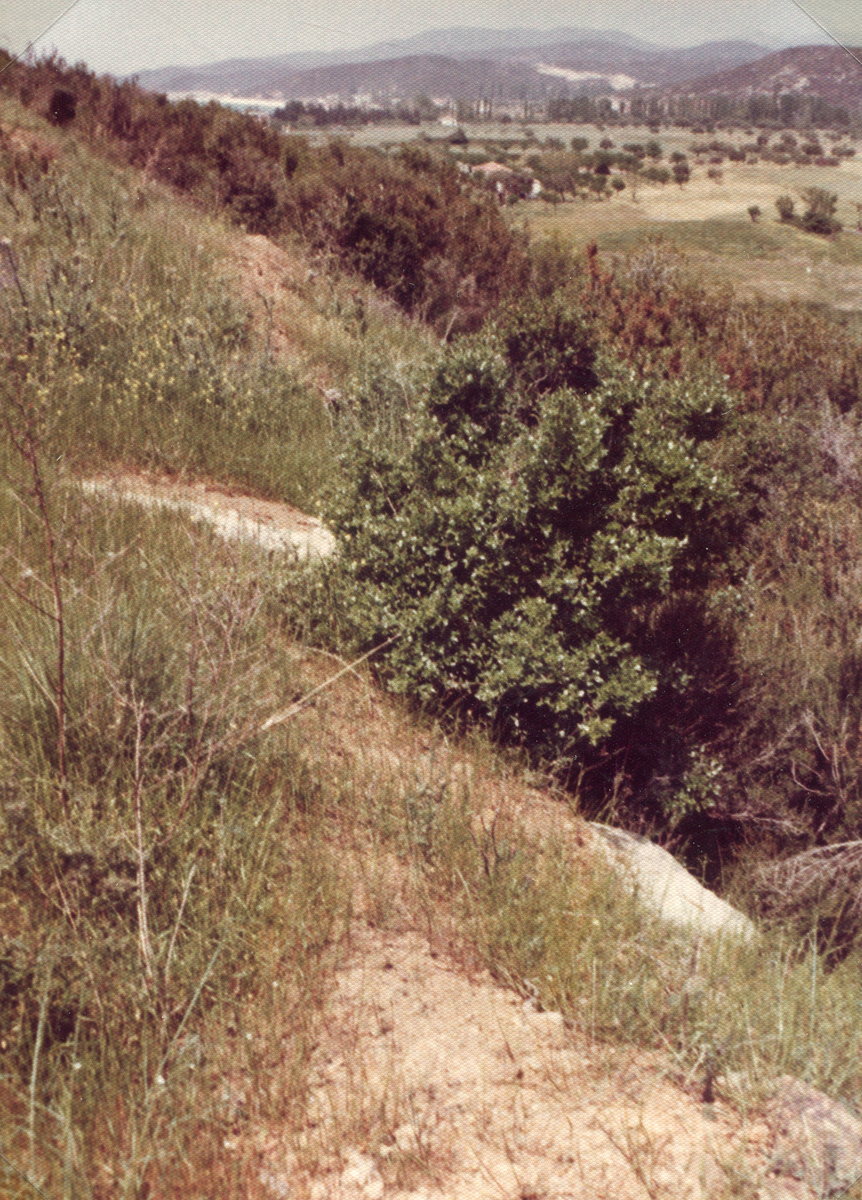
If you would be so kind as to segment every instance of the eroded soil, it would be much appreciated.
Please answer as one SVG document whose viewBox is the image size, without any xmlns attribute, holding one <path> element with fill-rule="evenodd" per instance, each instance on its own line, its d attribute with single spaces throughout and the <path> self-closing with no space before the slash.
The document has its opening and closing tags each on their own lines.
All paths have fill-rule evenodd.
<svg viewBox="0 0 862 1200">
<path fill-rule="evenodd" d="M 743 1168 L 754 1177 L 764 1172 L 769 1130 L 756 1122 L 744 1131 L 742 1118 L 720 1103 L 703 1105 L 694 1087 L 686 1088 L 666 1077 L 664 1063 L 643 1053 L 610 1050 L 568 1027 L 560 1014 L 546 1012 L 434 948 L 434 938 L 414 931 L 395 932 L 359 927 L 337 976 L 334 996 L 324 1021 L 313 1076 L 308 1129 L 297 1147 L 281 1146 L 276 1133 L 265 1144 L 261 1179 L 274 1195 L 302 1195 L 318 1200 L 384 1196 L 406 1200 L 485 1200 L 572 1197 L 672 1197 L 680 1199 L 724 1195 L 730 1174 Z"/>
</svg>

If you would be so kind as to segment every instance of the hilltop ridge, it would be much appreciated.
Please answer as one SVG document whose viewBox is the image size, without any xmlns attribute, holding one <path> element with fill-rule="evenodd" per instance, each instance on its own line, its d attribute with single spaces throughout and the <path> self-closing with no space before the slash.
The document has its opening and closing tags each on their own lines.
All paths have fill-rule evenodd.
<svg viewBox="0 0 862 1200">
<path fill-rule="evenodd" d="M 169 67 L 139 73 L 140 85 L 156 91 L 188 91 L 233 92 L 239 95 L 279 95 L 285 98 L 332 95 L 346 98 L 361 92 L 373 95 L 396 94 L 412 100 L 418 91 L 467 97 L 482 90 L 506 102 L 524 96 L 539 97 L 560 92 L 561 82 L 543 79 L 536 68 L 542 63 L 589 72 L 597 80 L 609 74 L 628 73 L 645 85 L 675 84 L 710 69 L 734 66 L 763 56 L 768 47 L 743 41 L 712 42 L 686 49 L 663 48 L 624 34 L 562 28 L 554 31 L 494 31 L 474 29 L 441 30 L 397 41 L 382 42 L 364 49 L 336 54 L 289 54 L 270 58 L 238 59 L 197 67 Z"/>
</svg>

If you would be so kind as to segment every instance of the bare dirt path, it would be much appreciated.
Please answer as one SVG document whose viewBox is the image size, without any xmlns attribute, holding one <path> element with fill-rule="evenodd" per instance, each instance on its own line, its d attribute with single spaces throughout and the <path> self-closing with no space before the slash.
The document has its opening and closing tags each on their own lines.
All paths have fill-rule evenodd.
<svg viewBox="0 0 862 1200">
<path fill-rule="evenodd" d="M 308 1129 L 298 1148 L 281 1146 L 277 1134 L 264 1143 L 261 1181 L 274 1196 L 332 1200 L 390 1197 L 394 1200 L 562 1200 L 569 1197 L 616 1200 L 681 1199 L 730 1196 L 733 1175 L 764 1179 L 764 1191 L 744 1195 L 772 1196 L 766 1177 L 769 1128 L 761 1120 L 744 1129 L 741 1117 L 720 1103 L 709 1105 L 667 1077 L 661 1061 L 644 1053 L 609 1049 L 568 1028 L 560 1014 L 544 1012 L 494 982 L 486 972 L 474 973 L 432 949 L 425 935 L 360 928 L 337 976 L 334 996 L 324 1021 L 313 1074 Z"/>
<path fill-rule="evenodd" d="M 331 555 L 335 544 L 334 536 L 320 521 L 286 504 L 257 498 L 225 485 L 203 481 L 183 481 L 139 471 L 118 470 L 83 479 L 80 486 L 87 492 L 134 502 L 146 507 L 162 507 L 186 513 L 193 519 L 207 521 L 223 538 L 248 542 L 266 550 L 283 551 L 301 560 Z"/>
</svg>

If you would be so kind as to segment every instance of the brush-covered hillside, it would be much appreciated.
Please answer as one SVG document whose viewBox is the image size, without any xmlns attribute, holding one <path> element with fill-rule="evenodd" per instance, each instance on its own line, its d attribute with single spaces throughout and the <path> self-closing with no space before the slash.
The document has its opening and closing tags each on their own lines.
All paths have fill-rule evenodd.
<svg viewBox="0 0 862 1200">
<path fill-rule="evenodd" d="M 4 1196 L 299 1197 L 852 1195 L 853 1148 L 827 1159 L 790 1142 L 774 1090 L 813 1087 L 859 1114 L 862 809 L 859 412 L 862 354 L 855 330 L 835 312 L 740 298 L 701 281 L 682 254 L 650 241 L 611 258 L 512 225 L 495 195 L 460 171 L 439 146 L 386 151 L 304 140 L 213 105 L 179 104 L 50 59 L 0 72 L 0 1174 Z M 646 913 L 590 840 L 594 821 L 652 837 L 756 921 L 756 937 L 719 942 L 682 935 Z M 327 523 L 336 553 L 300 559 L 262 539 L 226 539 L 182 505 L 127 503 L 102 487 L 106 477 L 140 482 L 139 495 L 258 502 L 258 524 L 287 504 Z"/>
</svg>

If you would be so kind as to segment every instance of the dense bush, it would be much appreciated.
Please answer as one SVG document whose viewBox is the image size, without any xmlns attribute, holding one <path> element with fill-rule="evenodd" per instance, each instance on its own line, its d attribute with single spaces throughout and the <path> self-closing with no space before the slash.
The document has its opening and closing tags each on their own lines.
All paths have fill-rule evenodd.
<svg viewBox="0 0 862 1200">
<path fill-rule="evenodd" d="M 782 222 L 794 224 L 806 231 L 827 236 L 841 231 L 842 227 L 835 215 L 838 200 L 837 195 L 819 187 L 811 187 L 803 190 L 802 197 L 806 204 L 806 210 L 801 217 L 794 216 L 794 203 L 791 197 L 786 195 L 780 196 L 775 202 Z"/>
<path fill-rule="evenodd" d="M 494 304 L 514 285 L 527 265 L 521 240 L 505 226 L 496 197 L 465 183 L 453 165 L 441 162 L 422 149 L 407 146 L 392 158 L 336 145 L 318 153 L 317 162 L 295 178 L 300 209 L 306 213 L 305 230 L 312 247 L 323 253 L 334 251 L 341 261 L 383 290 L 407 311 L 439 326 L 442 332 L 454 325 L 463 328 L 476 327 Z M 304 200 L 310 191 L 321 191 L 325 200 L 315 203 Z"/>
<path fill-rule="evenodd" d="M 815 187 L 810 187 L 802 191 L 802 197 L 808 207 L 800 220 L 801 227 L 807 231 L 828 236 L 841 231 L 842 227 L 835 215 L 838 199 L 837 195 L 821 188 Z"/>
<path fill-rule="evenodd" d="M 706 593 L 719 574 L 733 489 L 711 463 L 711 444 L 730 418 L 732 403 L 721 383 L 709 378 L 668 383 L 646 379 L 596 355 L 586 328 L 575 313 L 558 301 L 511 312 L 492 332 L 452 350 L 431 379 L 405 451 L 359 433 L 344 456 L 344 481 L 328 512 L 340 538 L 341 554 L 332 570 L 354 645 L 359 653 L 395 637 L 383 668 L 394 690 L 489 721 L 498 731 L 569 767 L 575 754 L 596 757 L 622 727 L 637 740 L 633 721 L 659 702 L 667 713 L 693 683 L 679 663 L 694 660 L 685 639 L 702 640 L 711 625 Z M 673 730 L 660 753 L 643 753 L 642 774 L 651 771 L 679 731 Z M 692 746 L 686 744 L 677 755 L 676 773 L 686 777 Z M 692 782 L 690 801 L 695 807 L 703 799 Z M 675 623 L 676 643 L 661 637 Z"/>
</svg>

